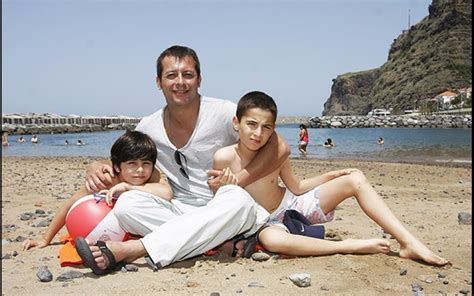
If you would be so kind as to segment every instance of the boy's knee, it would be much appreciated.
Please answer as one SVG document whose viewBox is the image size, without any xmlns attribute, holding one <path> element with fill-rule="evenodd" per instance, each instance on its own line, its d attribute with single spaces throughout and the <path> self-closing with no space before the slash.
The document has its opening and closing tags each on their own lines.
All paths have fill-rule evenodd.
<svg viewBox="0 0 474 296">
<path fill-rule="evenodd" d="M 356 189 L 360 188 L 360 186 L 368 181 L 366 177 L 363 173 L 363 172 L 359 170 L 356 170 L 350 173 L 352 174 L 349 175 L 349 179 L 351 183 L 352 187 L 356 188 Z"/>
<path fill-rule="evenodd" d="M 271 252 L 281 252 L 284 248 L 285 250 L 285 242 L 284 235 L 287 234 L 283 231 L 278 230 L 268 227 L 260 232 L 258 238 L 259 243 L 267 250 Z"/>
</svg>

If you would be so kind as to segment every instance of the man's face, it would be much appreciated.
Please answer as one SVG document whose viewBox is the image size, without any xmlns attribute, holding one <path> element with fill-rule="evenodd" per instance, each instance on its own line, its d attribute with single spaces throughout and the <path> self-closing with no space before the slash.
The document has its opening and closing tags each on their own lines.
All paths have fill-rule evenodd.
<svg viewBox="0 0 474 296">
<path fill-rule="evenodd" d="M 188 56 L 181 58 L 171 56 L 167 56 L 162 61 L 163 71 L 161 77 L 157 77 L 157 84 L 162 90 L 168 105 L 186 106 L 199 97 L 198 90 L 200 86 L 201 78 L 197 73 L 195 69 L 195 64 L 192 58 Z"/>
<path fill-rule="evenodd" d="M 240 140 L 240 144 L 244 145 L 247 149 L 254 151 L 258 150 L 266 144 L 274 131 L 275 125 L 272 113 L 270 111 L 257 108 L 253 108 L 246 111 L 244 115 L 242 116 L 240 121 L 234 116 L 233 123 L 234 127 L 239 133 Z"/>
</svg>

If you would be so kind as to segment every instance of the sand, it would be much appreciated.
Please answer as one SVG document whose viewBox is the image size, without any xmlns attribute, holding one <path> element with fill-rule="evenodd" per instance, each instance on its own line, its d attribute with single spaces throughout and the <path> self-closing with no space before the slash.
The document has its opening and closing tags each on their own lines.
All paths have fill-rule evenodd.
<svg viewBox="0 0 474 296">
<path fill-rule="evenodd" d="M 43 249 L 21 250 L 21 237 L 40 237 L 46 227 L 34 227 L 48 217 L 37 217 L 28 221 L 20 221 L 20 214 L 41 209 L 52 215 L 62 201 L 81 186 L 84 180 L 85 168 L 94 158 L 73 157 L 63 158 L 2 157 L 2 259 L 2 295 L 127 294 L 133 295 L 209 295 L 214 292 L 224 295 L 342 295 L 413 295 L 412 284 L 418 284 L 426 295 L 445 293 L 452 295 L 461 291 L 472 293 L 472 225 L 459 225 L 458 212 L 472 213 L 472 200 L 471 167 L 458 167 L 351 161 L 329 161 L 292 159 L 293 166 L 298 177 L 307 177 L 331 170 L 354 166 L 362 170 L 388 205 L 406 226 L 435 252 L 451 261 L 453 265 L 442 267 L 433 267 L 411 260 L 399 258 L 397 253 L 399 246 L 394 239 L 390 239 L 393 252 L 388 255 L 336 255 L 316 257 L 286 258 L 274 258 L 260 263 L 251 259 L 236 259 L 220 253 L 209 257 L 201 256 L 177 263 L 155 272 L 141 259 L 134 263 L 139 267 L 137 272 L 118 272 L 102 277 L 96 276 L 86 267 L 60 267 L 57 257 L 60 246 L 57 235 L 53 245 Z M 384 237 L 382 229 L 364 215 L 353 198 L 338 206 L 335 220 L 326 225 L 326 231 L 332 239 Z M 311 287 L 299 288 L 287 278 L 293 273 L 307 273 L 311 275 Z M 55 278 L 49 282 L 40 282 L 35 274 L 41 266 L 47 266 Z M 83 277 L 67 281 L 57 281 L 58 276 L 71 269 L 83 273 Z M 257 282 L 256 287 L 248 287 L 253 282 Z"/>
</svg>

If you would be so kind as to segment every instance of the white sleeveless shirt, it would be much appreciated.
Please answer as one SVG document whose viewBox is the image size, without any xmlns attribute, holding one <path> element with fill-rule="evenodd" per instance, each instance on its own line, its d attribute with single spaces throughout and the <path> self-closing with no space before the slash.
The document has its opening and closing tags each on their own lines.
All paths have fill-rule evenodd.
<svg viewBox="0 0 474 296">
<path fill-rule="evenodd" d="M 179 171 L 180 167 L 175 161 L 174 154 L 177 149 L 170 141 L 165 130 L 163 120 L 163 108 L 153 114 L 142 119 L 135 129 L 142 132 L 150 136 L 156 144 L 158 153 L 156 165 L 167 177 L 173 191 L 173 198 L 177 199 L 186 204 L 197 206 L 202 206 L 212 199 L 213 195 L 207 184 L 208 176 L 206 171 L 212 168 L 213 156 L 216 151 L 221 148 L 236 143 L 238 139 L 238 133 L 233 130 L 232 123 L 232 119 L 236 111 L 236 104 L 230 101 L 201 96 L 201 102 L 198 117 L 194 131 L 187 143 L 178 150 L 186 157 L 187 163 L 187 172 L 189 176 L 189 180 L 184 177 Z"/>
</svg>

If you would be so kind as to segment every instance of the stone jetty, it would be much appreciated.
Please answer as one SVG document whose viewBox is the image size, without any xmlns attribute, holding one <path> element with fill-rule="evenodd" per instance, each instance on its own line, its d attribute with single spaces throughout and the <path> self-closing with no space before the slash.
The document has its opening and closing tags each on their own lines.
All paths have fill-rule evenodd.
<svg viewBox="0 0 474 296">
<path fill-rule="evenodd" d="M 331 116 L 313 117 L 309 119 L 308 126 L 315 128 L 371 128 L 382 127 L 386 128 L 391 127 L 422 128 L 471 128 L 472 122 L 472 115 L 390 115 L 388 116 Z"/>
<path fill-rule="evenodd" d="M 60 115 L 49 113 L 2 113 L 2 132 L 6 132 L 10 134 L 30 134 L 53 133 L 63 133 L 90 132 L 110 130 L 134 129 L 141 118 L 120 115 L 114 116 L 92 116 L 88 115 L 84 116 L 76 115 Z"/>
</svg>

